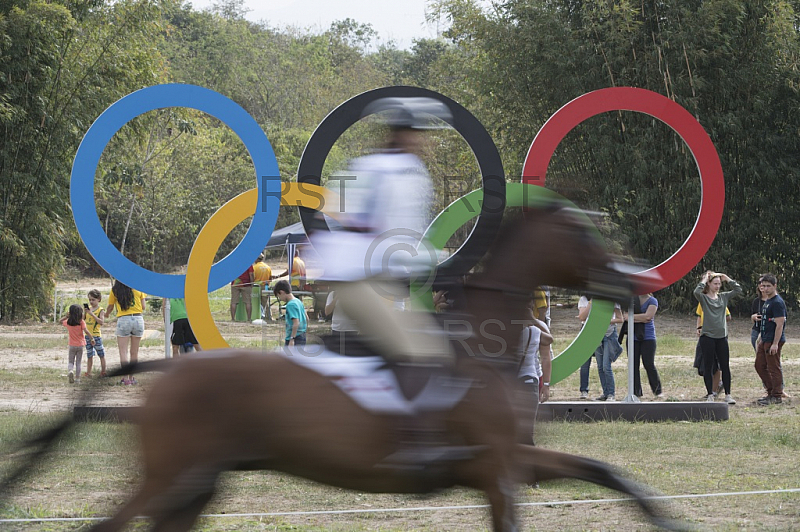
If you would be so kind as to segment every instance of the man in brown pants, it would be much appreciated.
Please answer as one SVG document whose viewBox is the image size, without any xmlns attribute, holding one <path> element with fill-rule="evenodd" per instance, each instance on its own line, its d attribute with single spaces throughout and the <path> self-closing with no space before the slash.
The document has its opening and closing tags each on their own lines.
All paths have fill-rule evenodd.
<svg viewBox="0 0 800 532">
<path fill-rule="evenodd" d="M 762 303 L 760 324 L 761 338 L 756 351 L 755 368 L 767 392 L 766 396 L 758 400 L 759 405 L 778 404 L 782 402 L 783 386 L 783 377 L 780 357 L 782 347 L 785 342 L 784 328 L 786 317 L 786 304 L 777 292 L 777 278 L 771 274 L 765 274 L 762 278 L 760 286 L 766 299 Z"/>
</svg>

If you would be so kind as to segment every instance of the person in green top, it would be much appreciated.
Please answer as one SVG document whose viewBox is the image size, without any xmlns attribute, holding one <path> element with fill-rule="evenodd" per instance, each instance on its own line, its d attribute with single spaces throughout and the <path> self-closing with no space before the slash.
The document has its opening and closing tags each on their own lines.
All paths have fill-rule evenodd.
<svg viewBox="0 0 800 532">
<path fill-rule="evenodd" d="M 190 345 L 197 351 L 202 350 L 190 326 L 186 309 L 184 298 L 169 298 L 170 310 L 170 322 L 172 325 L 172 333 L 170 338 L 172 346 L 172 358 L 179 358 L 181 354 L 180 348 Z M 165 306 L 167 299 L 162 299 L 162 317 L 164 317 L 165 311 Z"/>
<path fill-rule="evenodd" d="M 694 366 L 698 371 L 698 375 L 703 376 L 704 368 L 701 344 L 699 340 L 702 336 L 703 328 L 703 313 L 702 306 L 698 303 L 695 313 L 697 317 L 696 324 L 696 330 L 698 341 L 696 346 Z M 714 368 L 713 383 L 712 388 L 716 394 L 723 392 L 722 381 L 722 373 L 716 360 L 713 362 Z M 726 321 L 730 322 L 731 318 L 730 310 L 726 307 Z M 706 292 L 707 294 L 708 285 L 706 285 Z"/>
<path fill-rule="evenodd" d="M 722 373 L 722 380 L 726 395 L 725 399 L 728 404 L 736 404 L 731 395 L 731 378 L 729 362 L 729 353 L 726 311 L 729 301 L 735 297 L 742 294 L 742 287 L 725 274 L 706 271 L 694 291 L 694 295 L 702 307 L 703 315 L 703 323 L 699 340 L 703 356 L 704 371 L 703 375 L 707 391 L 707 402 L 714 402 L 713 385 L 714 361 L 716 360 Z M 722 282 L 726 282 L 732 286 L 732 291 L 720 292 Z"/>
</svg>

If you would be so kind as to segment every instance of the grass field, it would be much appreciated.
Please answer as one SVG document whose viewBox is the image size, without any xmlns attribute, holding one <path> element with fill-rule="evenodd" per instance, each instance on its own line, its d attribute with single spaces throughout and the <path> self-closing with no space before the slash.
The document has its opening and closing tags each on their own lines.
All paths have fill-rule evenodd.
<svg viewBox="0 0 800 532">
<path fill-rule="evenodd" d="M 726 422 L 633 423 L 614 421 L 595 423 L 548 422 L 537 427 L 537 443 L 544 447 L 582 455 L 609 462 L 663 494 L 677 495 L 788 489 L 800 488 L 800 421 L 797 398 L 778 406 L 760 407 L 753 402 L 762 395 L 760 382 L 754 371 L 746 321 L 734 320 L 731 336 L 733 393 L 738 401 Z M 59 443 L 54 453 L 17 490 L 0 513 L 0 519 L 109 516 L 132 493 L 140 479 L 135 426 L 85 422 Z M 35 434 L 68 408 L 76 390 L 64 379 L 66 350 L 63 333 L 54 326 L 0 327 L 0 467 L 7 468 L 15 458 L 8 453 L 16 443 Z M 223 514 L 480 505 L 484 502 L 479 493 L 459 488 L 426 497 L 366 494 L 330 488 L 272 472 L 226 473 L 216 498 L 206 509 L 207 514 Z M 608 502 L 577 503 L 617 497 L 616 493 L 581 482 L 566 481 L 519 489 L 519 503 L 574 502 L 519 507 L 520 522 L 523 530 L 650 530 L 650 526 L 630 503 Z M 453 509 L 437 511 L 295 516 L 203 518 L 197 530 L 387 530 L 486 530 L 489 526 L 486 509 Z M 800 493 L 677 499 L 669 502 L 670 513 L 706 530 L 800 531 Z M 705 390 L 692 365 L 695 341 L 693 319 L 658 315 L 659 343 L 656 361 L 668 401 L 700 399 Z M 223 335 L 237 346 L 277 345 L 281 324 L 259 328 L 249 325 L 222 323 Z M 137 404 L 157 376 L 144 376 L 138 389 L 110 385 L 100 400 L 108 404 Z M 787 391 L 800 393 L 800 361 L 797 342 L 790 341 L 783 351 Z M 87 530 L 88 522 L 36 522 L 32 523 L 0 523 L 0 530 Z M 554 312 L 554 330 L 560 351 L 575 335 L 574 310 Z M 553 400 L 577 400 L 578 373 L 553 387 Z M 615 364 L 618 398 L 626 394 L 625 354 Z M 142 358 L 163 356 L 163 343 L 154 339 Z M 599 394 L 599 381 L 593 364 L 590 385 L 593 396 Z M 116 363 L 116 346 L 109 346 L 109 362 Z M 157 317 L 148 317 L 148 328 L 156 328 Z M 653 400 L 644 377 L 645 400 Z M 147 528 L 140 521 L 129 529 Z"/>
</svg>

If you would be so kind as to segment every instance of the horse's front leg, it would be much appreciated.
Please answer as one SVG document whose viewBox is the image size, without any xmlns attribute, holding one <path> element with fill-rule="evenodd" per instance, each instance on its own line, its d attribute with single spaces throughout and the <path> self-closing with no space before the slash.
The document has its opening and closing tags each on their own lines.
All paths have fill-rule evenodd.
<svg viewBox="0 0 800 532">
<path fill-rule="evenodd" d="M 161 482 L 160 480 L 146 479 L 144 483 L 135 496 L 110 519 L 99 522 L 90 529 L 90 532 L 115 532 L 122 529 L 126 524 L 144 509 L 146 505 L 151 499 L 164 491 L 168 488 L 168 482 Z"/>
<path fill-rule="evenodd" d="M 491 508 L 493 527 L 494 532 L 514 532 L 518 531 L 515 512 L 516 492 L 516 483 L 512 478 L 511 473 L 505 472 L 495 478 L 485 492 Z"/>
</svg>

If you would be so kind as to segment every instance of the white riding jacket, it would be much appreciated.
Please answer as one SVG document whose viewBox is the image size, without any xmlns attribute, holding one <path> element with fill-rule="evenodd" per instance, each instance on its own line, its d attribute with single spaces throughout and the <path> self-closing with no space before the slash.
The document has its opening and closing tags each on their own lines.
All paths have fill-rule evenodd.
<svg viewBox="0 0 800 532">
<path fill-rule="evenodd" d="M 336 217 L 343 227 L 336 231 L 314 233 L 312 243 L 322 259 L 325 279 L 339 281 L 353 281 L 371 277 L 388 276 L 399 278 L 433 268 L 436 254 L 428 246 L 420 246 L 422 234 L 427 227 L 433 190 L 430 178 L 422 161 L 415 155 L 403 152 L 386 151 L 353 160 L 347 172 L 339 176 L 342 187 L 338 190 L 344 211 Z"/>
</svg>

